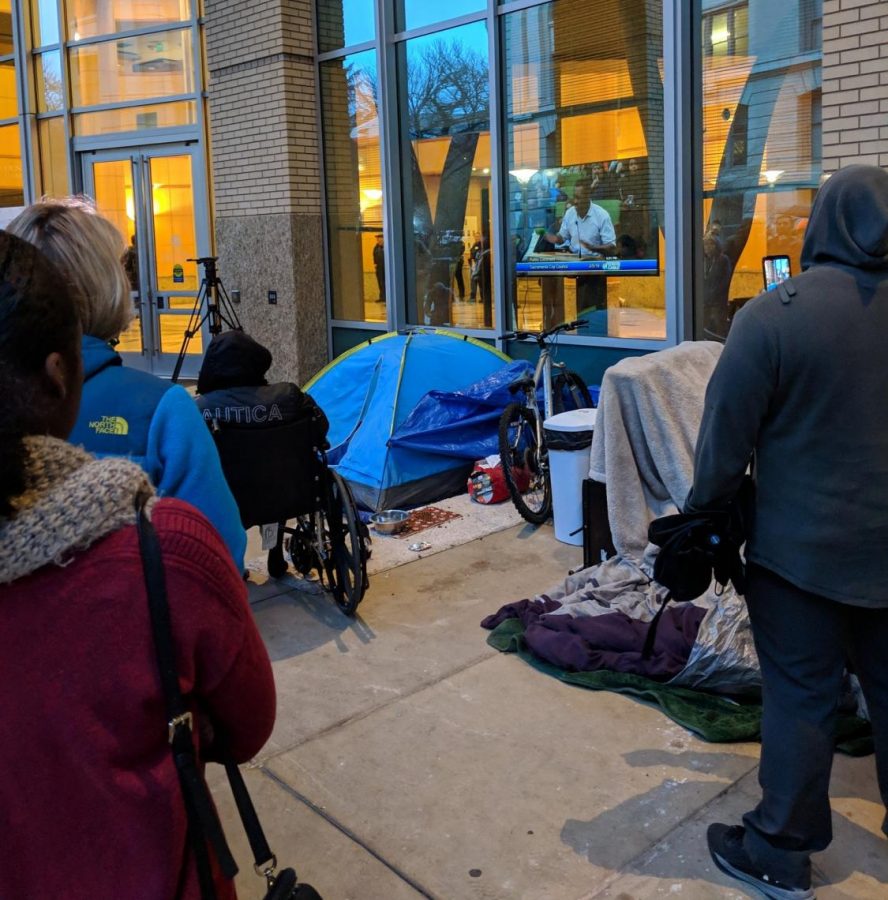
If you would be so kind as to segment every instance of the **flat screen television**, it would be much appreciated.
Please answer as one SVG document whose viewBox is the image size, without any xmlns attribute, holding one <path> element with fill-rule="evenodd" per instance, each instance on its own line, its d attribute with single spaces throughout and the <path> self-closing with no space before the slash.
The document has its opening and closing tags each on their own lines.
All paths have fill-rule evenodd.
<svg viewBox="0 0 888 900">
<path fill-rule="evenodd" d="M 656 214 L 652 203 L 646 158 L 634 158 L 627 160 L 610 160 L 554 169 L 520 170 L 510 183 L 510 222 L 515 253 L 515 270 L 518 277 L 605 275 L 654 276 L 659 274 L 659 240 Z M 582 248 L 571 248 L 570 241 L 551 241 L 546 235 L 557 235 L 564 215 L 572 205 L 576 191 L 581 184 L 589 194 L 591 202 L 606 213 L 614 228 L 614 250 L 609 254 L 594 253 Z"/>
</svg>

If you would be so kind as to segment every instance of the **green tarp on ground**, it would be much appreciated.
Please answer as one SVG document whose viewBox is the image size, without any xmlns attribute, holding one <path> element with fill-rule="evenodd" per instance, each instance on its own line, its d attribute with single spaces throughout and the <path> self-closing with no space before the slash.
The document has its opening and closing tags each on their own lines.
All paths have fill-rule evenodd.
<svg viewBox="0 0 888 900">
<path fill-rule="evenodd" d="M 565 682 L 594 690 L 608 690 L 631 696 L 657 707 L 672 720 L 709 742 L 728 743 L 760 740 L 761 703 L 746 699 L 734 700 L 690 689 L 663 684 L 640 676 L 603 670 L 594 672 L 571 672 L 560 669 L 535 657 L 525 644 L 523 624 L 517 619 L 507 619 L 494 629 L 487 638 L 488 644 L 501 652 L 513 652 L 539 670 Z M 852 756 L 864 756 L 874 752 L 869 722 L 854 716 L 843 716 L 838 723 L 837 750 Z"/>
</svg>

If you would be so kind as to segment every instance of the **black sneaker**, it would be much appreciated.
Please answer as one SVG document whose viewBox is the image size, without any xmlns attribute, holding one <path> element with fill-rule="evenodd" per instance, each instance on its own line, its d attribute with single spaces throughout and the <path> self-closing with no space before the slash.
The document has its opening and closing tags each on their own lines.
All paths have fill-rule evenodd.
<svg viewBox="0 0 888 900">
<path fill-rule="evenodd" d="M 814 900 L 815 895 L 811 886 L 793 886 L 777 881 L 756 868 L 742 845 L 745 829 L 741 826 L 733 826 L 717 823 L 709 826 L 707 833 L 708 847 L 713 860 L 719 869 L 730 876 L 754 887 L 770 900 Z"/>
</svg>

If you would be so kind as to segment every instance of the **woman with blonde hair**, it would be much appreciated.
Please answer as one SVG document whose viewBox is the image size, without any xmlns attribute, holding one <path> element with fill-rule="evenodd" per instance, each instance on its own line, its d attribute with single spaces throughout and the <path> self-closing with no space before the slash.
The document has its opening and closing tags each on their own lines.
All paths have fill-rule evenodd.
<svg viewBox="0 0 888 900">
<path fill-rule="evenodd" d="M 199 764 L 224 750 L 241 763 L 259 752 L 274 726 L 275 695 L 271 665 L 247 603 L 246 588 L 218 534 L 198 511 L 182 501 L 156 498 L 145 472 L 130 459 L 97 459 L 65 440 L 77 416 L 81 387 L 81 331 L 73 285 L 29 243 L 0 231 L 0 632 L 5 636 L 0 661 L 0 718 L 5 726 L 0 748 L 0 807 L 4 826 L 0 852 L 0 897 L 33 900 L 49 897 L 144 900 L 201 898 L 197 855 L 189 848 L 187 807 L 168 739 L 168 726 L 137 533 L 137 506 L 142 508 L 159 539 L 180 688 L 193 717 Z M 214 881 L 218 900 L 233 900 L 234 886 L 219 875 Z"/>
<path fill-rule="evenodd" d="M 9 224 L 7 231 L 34 244 L 57 267 L 72 288 L 83 332 L 82 349 L 84 376 L 82 404 L 69 441 L 99 456 L 126 456 L 143 466 L 160 495 L 186 500 L 202 512 L 218 530 L 241 572 L 246 540 L 234 499 L 224 478 L 215 445 L 190 395 L 181 387 L 125 365 L 113 346 L 134 317 L 129 283 L 120 258 L 125 249 L 123 237 L 112 223 L 101 216 L 87 198 L 43 199 L 27 208 Z"/>
</svg>

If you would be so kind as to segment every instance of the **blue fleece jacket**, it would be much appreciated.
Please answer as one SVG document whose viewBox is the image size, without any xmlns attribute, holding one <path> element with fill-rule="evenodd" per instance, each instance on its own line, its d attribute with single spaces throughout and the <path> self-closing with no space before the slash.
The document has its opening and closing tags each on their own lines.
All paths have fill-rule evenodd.
<svg viewBox="0 0 888 900">
<path fill-rule="evenodd" d="M 239 571 L 243 571 L 246 537 L 235 501 L 227 485 L 213 440 L 192 398 L 183 388 L 136 369 L 123 366 L 121 357 L 105 342 L 92 336 L 83 336 L 84 386 L 79 416 L 69 440 L 98 456 L 127 456 L 140 465 L 150 477 L 160 496 L 174 497 L 190 503 L 203 513 L 223 538 Z"/>
</svg>

